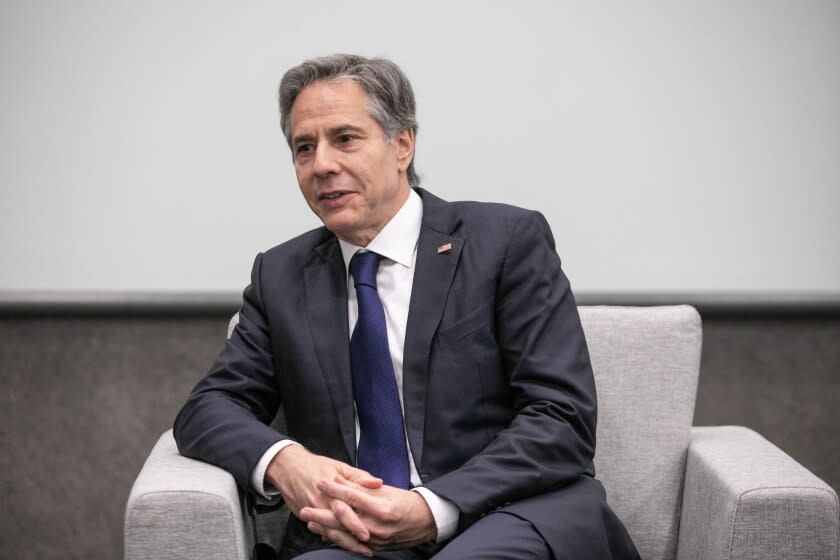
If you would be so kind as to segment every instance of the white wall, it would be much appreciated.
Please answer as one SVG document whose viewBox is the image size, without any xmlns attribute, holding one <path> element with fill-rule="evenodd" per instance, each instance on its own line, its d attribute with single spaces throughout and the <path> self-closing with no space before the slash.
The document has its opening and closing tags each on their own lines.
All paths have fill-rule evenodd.
<svg viewBox="0 0 840 560">
<path fill-rule="evenodd" d="M 391 57 L 403 67 L 416 88 L 420 129 L 416 163 L 426 187 L 444 198 L 494 200 L 541 209 L 552 224 L 563 263 L 578 292 L 840 292 L 840 2 L 763 0 L 674 2 L 309 2 L 38 2 L 3 0 L 0 4 L 0 290 L 240 291 L 246 283 L 254 254 L 317 224 L 298 193 L 288 151 L 278 127 L 275 88 L 283 71 L 305 58 L 339 51 Z"/>
</svg>

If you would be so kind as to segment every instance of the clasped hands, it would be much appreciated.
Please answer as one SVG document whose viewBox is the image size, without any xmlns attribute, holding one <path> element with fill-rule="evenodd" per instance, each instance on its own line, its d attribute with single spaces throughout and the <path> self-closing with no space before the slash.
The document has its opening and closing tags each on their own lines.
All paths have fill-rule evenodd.
<svg viewBox="0 0 840 560">
<path fill-rule="evenodd" d="M 372 557 L 373 551 L 406 548 L 434 540 L 438 536 L 433 516 L 424 498 L 415 492 L 384 485 L 382 480 L 364 471 L 327 457 L 313 454 L 300 445 L 288 445 L 276 455 L 266 471 L 266 479 L 280 492 L 291 511 L 308 525 L 309 530 L 344 549 Z"/>
</svg>

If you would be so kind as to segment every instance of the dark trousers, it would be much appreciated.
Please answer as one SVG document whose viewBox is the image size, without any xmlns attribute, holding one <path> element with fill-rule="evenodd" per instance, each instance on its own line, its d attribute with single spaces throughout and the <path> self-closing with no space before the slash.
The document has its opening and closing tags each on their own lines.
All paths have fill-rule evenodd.
<svg viewBox="0 0 840 560">
<path fill-rule="evenodd" d="M 639 555 L 625 527 L 607 504 L 603 486 L 596 480 L 588 476 L 583 476 L 574 482 L 547 494 L 512 503 L 481 518 L 460 534 L 444 545 L 429 544 L 406 550 L 377 553 L 375 557 L 387 560 L 413 560 L 506 559 L 527 560 L 531 559 L 556 560 L 639 560 Z M 317 535 L 308 531 L 304 523 L 292 516 L 289 523 L 280 556 L 284 560 L 295 558 L 303 560 L 345 560 L 364 558 L 323 543 Z M 530 522 L 535 511 L 541 514 L 539 522 Z M 534 500 L 549 498 L 538 503 L 539 510 L 534 507 Z"/>
<path fill-rule="evenodd" d="M 504 560 L 550 560 L 552 556 L 545 542 L 529 522 L 509 513 L 495 512 L 482 518 L 435 553 L 430 556 L 427 550 L 420 548 L 375 553 L 374 558 L 388 560 L 425 560 L 430 557 L 439 560 L 495 559 Z M 333 548 L 306 553 L 295 558 L 302 560 L 358 560 L 366 557 L 357 554 Z"/>
</svg>

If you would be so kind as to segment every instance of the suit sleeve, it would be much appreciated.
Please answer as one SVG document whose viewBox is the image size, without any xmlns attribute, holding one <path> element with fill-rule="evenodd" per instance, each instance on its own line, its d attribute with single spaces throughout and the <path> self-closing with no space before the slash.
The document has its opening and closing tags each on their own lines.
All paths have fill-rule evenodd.
<svg viewBox="0 0 840 560">
<path fill-rule="evenodd" d="M 215 464 L 229 471 L 241 488 L 250 490 L 250 477 L 254 468 L 266 450 L 278 441 L 289 438 L 268 426 L 276 414 L 281 401 L 272 361 L 270 334 L 261 293 L 262 254 L 256 257 L 252 272 L 250 285 L 245 289 L 238 324 L 206 376 L 195 386 L 174 422 L 174 435 L 179 451 L 183 455 Z"/>
<path fill-rule="evenodd" d="M 512 231 L 497 290 L 496 319 L 496 336 L 506 374 L 514 416 L 508 427 L 497 434 L 486 448 L 457 469 L 427 483 L 426 487 L 457 505 L 461 512 L 459 529 L 463 530 L 484 513 L 512 502 L 543 493 L 573 481 L 583 474 L 591 474 L 595 448 L 596 408 L 595 386 L 588 352 L 576 305 L 568 281 L 561 268 L 550 229 L 542 214 L 532 212 L 522 217 Z"/>
</svg>

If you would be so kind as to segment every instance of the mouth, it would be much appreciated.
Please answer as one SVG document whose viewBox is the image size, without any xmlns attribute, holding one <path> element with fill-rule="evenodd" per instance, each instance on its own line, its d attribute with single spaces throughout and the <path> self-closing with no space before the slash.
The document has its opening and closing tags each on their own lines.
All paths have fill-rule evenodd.
<svg viewBox="0 0 840 560">
<path fill-rule="evenodd" d="M 336 191 L 320 194 L 317 200 L 326 202 L 329 204 L 340 202 L 352 195 L 354 193 L 347 191 Z"/>
</svg>

